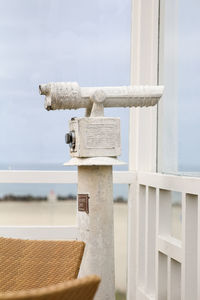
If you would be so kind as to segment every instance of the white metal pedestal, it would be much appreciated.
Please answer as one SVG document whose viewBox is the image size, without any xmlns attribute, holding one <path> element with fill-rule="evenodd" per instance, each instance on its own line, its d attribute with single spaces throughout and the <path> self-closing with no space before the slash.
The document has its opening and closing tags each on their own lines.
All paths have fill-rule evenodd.
<svg viewBox="0 0 200 300">
<path fill-rule="evenodd" d="M 91 274 L 95 274 L 101 276 L 101 284 L 94 300 L 114 300 L 115 298 L 114 257 L 114 240 L 113 217 L 113 191 L 112 170 L 112 166 L 78 166 L 78 194 L 89 194 L 89 213 L 82 212 L 78 212 L 78 219 L 80 231 L 80 239 L 86 243 L 85 254 L 81 266 L 80 277 Z"/>
</svg>

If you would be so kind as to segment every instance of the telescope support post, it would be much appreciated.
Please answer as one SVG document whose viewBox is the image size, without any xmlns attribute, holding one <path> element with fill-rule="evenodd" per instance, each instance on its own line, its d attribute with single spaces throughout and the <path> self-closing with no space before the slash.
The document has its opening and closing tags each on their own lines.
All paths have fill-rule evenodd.
<svg viewBox="0 0 200 300">
<path fill-rule="evenodd" d="M 94 300 L 114 300 L 115 298 L 114 258 L 114 240 L 113 217 L 113 189 L 112 170 L 112 166 L 78 166 L 78 194 L 89 194 L 89 213 L 82 212 L 78 211 L 78 220 L 80 232 L 80 239 L 86 243 L 86 247 L 80 271 L 80 277 L 91 274 L 96 274 L 100 276 L 102 280 L 98 291 Z"/>
</svg>

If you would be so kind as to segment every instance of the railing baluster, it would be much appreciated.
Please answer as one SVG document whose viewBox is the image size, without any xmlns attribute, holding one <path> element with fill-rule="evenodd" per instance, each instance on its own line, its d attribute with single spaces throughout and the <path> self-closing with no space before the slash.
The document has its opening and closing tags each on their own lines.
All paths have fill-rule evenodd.
<svg viewBox="0 0 200 300">
<path fill-rule="evenodd" d="M 159 257 L 158 244 L 159 226 L 159 201 L 160 191 L 157 187 L 156 189 L 156 241 L 155 258 L 155 280 L 156 278 L 155 285 L 155 299 L 158 300 L 158 293 L 159 269 Z"/>
<path fill-rule="evenodd" d="M 168 257 L 160 252 L 159 251 L 158 258 L 158 292 L 157 299 L 160 300 L 168 300 L 167 297 L 167 291 L 168 283 L 167 285 L 168 279 L 167 273 L 168 271 Z"/>
<path fill-rule="evenodd" d="M 128 245 L 127 272 L 127 299 L 130 300 L 136 299 L 136 269 L 137 267 L 136 254 L 137 226 L 137 207 L 136 203 L 137 199 L 137 187 L 136 180 L 135 182 L 129 185 L 129 189 L 128 208 Z"/>
<path fill-rule="evenodd" d="M 139 190 L 138 213 L 139 218 L 138 221 L 139 225 L 138 232 L 138 246 L 137 250 L 138 266 L 138 271 L 137 282 L 139 286 L 144 286 L 145 284 L 145 227 L 146 203 L 146 186 L 141 185 L 139 186 Z"/>
<path fill-rule="evenodd" d="M 197 195 L 187 194 L 183 194 L 182 201 L 182 232 L 183 252 L 182 275 L 182 300 L 187 300 L 191 299 L 193 300 L 197 300 L 197 252 L 197 225 L 198 218 L 197 220 L 198 206 L 198 199 Z"/>
<path fill-rule="evenodd" d="M 167 300 L 171 300 L 171 289 L 172 285 L 171 278 L 171 257 L 168 256 L 167 259 Z"/>
<path fill-rule="evenodd" d="M 157 193 L 157 211 L 158 215 L 157 228 L 157 251 L 158 251 L 157 256 L 157 290 L 156 299 L 159 300 L 167 300 L 169 297 L 168 291 L 169 285 L 169 278 L 168 273 L 170 272 L 169 268 L 169 264 L 168 260 L 169 258 L 158 250 L 158 238 L 159 235 L 168 236 L 170 235 L 171 229 L 171 192 L 167 190 L 160 189 Z"/>
<path fill-rule="evenodd" d="M 155 251 L 156 229 L 156 189 L 151 187 L 147 187 L 146 200 L 146 248 L 145 259 L 146 263 L 145 266 L 146 270 L 145 271 L 146 291 L 148 294 L 153 295 L 155 294 Z"/>
<path fill-rule="evenodd" d="M 170 281 L 168 293 L 169 295 L 169 299 L 167 300 L 181 300 L 181 264 L 173 259 L 169 258 L 170 263 L 170 267 L 168 268 L 169 276 L 169 281 Z"/>
<path fill-rule="evenodd" d="M 198 292 L 198 297 L 196 298 L 200 299 L 200 194 L 198 194 L 198 233 L 197 240 L 198 238 L 197 243 L 198 243 L 197 245 L 198 249 L 197 254 L 197 263 L 198 261 L 197 268 L 198 266 L 197 275 L 197 285 L 198 289 L 197 294 Z"/>
</svg>

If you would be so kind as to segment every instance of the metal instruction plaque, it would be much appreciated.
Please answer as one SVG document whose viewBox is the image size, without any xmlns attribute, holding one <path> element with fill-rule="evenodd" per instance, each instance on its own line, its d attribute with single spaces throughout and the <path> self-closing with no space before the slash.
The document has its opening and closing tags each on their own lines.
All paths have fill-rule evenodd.
<svg viewBox="0 0 200 300">
<path fill-rule="evenodd" d="M 88 126 L 86 128 L 86 147 L 89 148 L 98 149 L 96 148 L 103 149 L 114 149 L 116 145 L 116 124 L 88 124 Z"/>
<path fill-rule="evenodd" d="M 78 194 L 78 211 L 83 212 L 87 212 L 85 213 L 89 214 L 89 195 L 87 194 Z"/>
</svg>

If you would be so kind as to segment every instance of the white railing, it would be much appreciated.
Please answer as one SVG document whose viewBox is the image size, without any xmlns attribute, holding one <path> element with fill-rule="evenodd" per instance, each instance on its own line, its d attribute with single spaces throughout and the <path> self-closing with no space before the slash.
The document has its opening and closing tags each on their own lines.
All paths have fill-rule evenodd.
<svg viewBox="0 0 200 300">
<path fill-rule="evenodd" d="M 7 237 L 23 238 L 36 239 L 79 239 L 79 230 L 78 226 L 0 226 L 0 235 Z M 17 171 L 13 170 L 5 171 L 1 170 L 0 173 L 0 183 L 16 183 L 33 184 L 37 183 L 44 184 L 42 183 L 76 184 L 77 182 L 77 171 L 27 171 L 21 170 Z M 126 171 L 118 172 L 113 172 L 113 183 L 122 184 L 129 184 L 133 182 L 135 175 L 133 172 Z"/>
<path fill-rule="evenodd" d="M 134 184 L 132 184 L 130 190 L 132 189 L 129 199 L 129 244 L 128 273 L 128 300 L 138 299 L 179 300 L 195 300 L 200 299 L 200 214 L 199 204 L 200 186 L 200 178 L 195 178 L 160 174 L 156 173 L 138 173 Z M 171 231 L 172 226 L 171 222 L 172 200 L 173 192 L 180 192 L 182 197 L 181 205 L 182 217 L 181 232 L 182 238 L 178 239 L 174 238 Z"/>
<path fill-rule="evenodd" d="M 40 171 L 12 170 L 6 171 L 8 170 L 1 170 L 0 173 L 0 183 L 42 183 L 58 183 L 62 184 L 67 183 L 65 184 L 73 183 L 77 184 L 77 172 L 75 171 Z M 131 184 L 133 181 L 135 177 L 135 173 L 130 171 L 114 171 L 113 174 L 113 183 L 120 184 Z"/>
<path fill-rule="evenodd" d="M 78 226 L 0 226 L 0 236 L 6 237 L 19 238 L 25 239 L 44 240 L 72 240 L 79 239 L 79 230 Z"/>
</svg>

